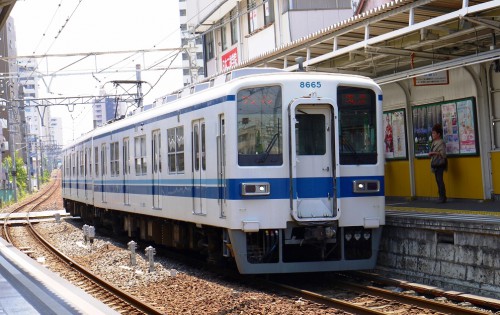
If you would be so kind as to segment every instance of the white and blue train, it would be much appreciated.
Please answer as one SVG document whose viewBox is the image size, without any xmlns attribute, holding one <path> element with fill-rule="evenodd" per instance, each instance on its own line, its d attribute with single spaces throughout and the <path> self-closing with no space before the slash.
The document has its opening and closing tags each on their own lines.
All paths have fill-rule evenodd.
<svg viewBox="0 0 500 315">
<path fill-rule="evenodd" d="M 278 69 L 258 68 L 236 70 L 165 97 L 162 105 L 93 130 L 64 149 L 63 196 L 66 210 L 95 225 L 135 238 L 184 250 L 198 251 L 214 261 L 234 260 L 240 272 L 246 274 L 308 272 L 369 269 L 375 266 L 382 227 L 385 223 L 383 127 L 381 89 L 370 79 L 358 76 L 307 72 L 286 72 Z"/>
</svg>

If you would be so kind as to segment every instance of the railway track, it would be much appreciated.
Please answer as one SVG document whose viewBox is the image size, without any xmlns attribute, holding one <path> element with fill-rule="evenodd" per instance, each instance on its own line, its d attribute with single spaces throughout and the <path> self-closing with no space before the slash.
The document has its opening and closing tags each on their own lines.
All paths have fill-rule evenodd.
<svg viewBox="0 0 500 315">
<path fill-rule="evenodd" d="M 332 277 L 332 281 L 328 281 L 327 288 L 322 288 L 309 283 L 303 285 L 294 283 L 289 285 L 286 281 L 270 281 L 268 286 L 274 286 L 277 290 L 281 290 L 297 297 L 309 300 L 350 313 L 358 314 L 428 314 L 477 315 L 491 314 L 491 312 L 483 309 L 464 307 L 451 303 L 446 303 L 427 298 L 376 287 L 372 285 L 360 283 L 365 282 L 358 279 L 341 279 Z M 324 278 L 322 282 L 326 282 Z"/>
<path fill-rule="evenodd" d="M 28 254 L 32 252 L 33 245 L 27 246 L 18 243 L 11 233 L 11 225 L 9 221 L 12 214 L 23 211 L 27 213 L 26 218 L 27 224 L 24 225 L 32 239 L 45 249 L 44 252 L 58 258 L 49 260 L 52 262 L 58 261 L 56 270 L 69 281 L 100 300 L 113 309 L 123 314 L 163 314 L 160 311 L 146 304 L 93 274 L 88 270 L 50 244 L 35 228 L 36 223 L 30 222 L 30 212 L 36 211 L 36 209 L 50 198 L 60 186 L 60 178 L 58 177 L 51 182 L 50 186 L 37 196 L 31 200 L 15 207 L 5 218 L 3 224 L 3 233 L 7 241 Z"/>
<path fill-rule="evenodd" d="M 13 209 L 10 210 L 3 220 L 3 224 L 2 229 L 4 238 L 10 243 L 13 244 L 13 240 L 9 229 L 11 217 L 14 213 L 25 212 L 27 213 L 27 220 L 29 217 L 29 212 L 33 211 L 43 203 L 50 199 L 60 186 L 61 182 L 60 171 L 57 171 L 56 177 L 51 180 L 49 186 L 45 187 L 40 191 L 33 196 L 30 197 L 17 205 L 15 205 Z"/>
</svg>

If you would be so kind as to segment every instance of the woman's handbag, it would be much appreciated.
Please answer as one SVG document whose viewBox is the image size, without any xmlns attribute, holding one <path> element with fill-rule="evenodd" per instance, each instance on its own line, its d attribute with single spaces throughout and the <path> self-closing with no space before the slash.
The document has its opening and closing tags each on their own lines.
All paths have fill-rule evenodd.
<svg viewBox="0 0 500 315">
<path fill-rule="evenodd" d="M 447 159 L 440 156 L 434 156 L 431 160 L 431 167 L 434 168 L 446 168 L 447 164 Z"/>
</svg>

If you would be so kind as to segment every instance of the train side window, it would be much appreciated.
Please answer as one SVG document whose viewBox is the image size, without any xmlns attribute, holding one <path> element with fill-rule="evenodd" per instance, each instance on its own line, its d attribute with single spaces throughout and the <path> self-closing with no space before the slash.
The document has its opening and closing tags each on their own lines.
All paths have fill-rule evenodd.
<svg viewBox="0 0 500 315">
<path fill-rule="evenodd" d="M 130 172 L 129 150 L 129 138 L 124 138 L 123 141 L 123 173 L 125 174 L 129 174 Z"/>
<path fill-rule="evenodd" d="M 119 176 L 119 142 L 112 142 L 114 143 L 110 143 L 110 166 L 111 176 Z"/>
<path fill-rule="evenodd" d="M 193 141 L 194 165 L 194 170 L 197 171 L 199 170 L 200 161 L 200 157 L 199 138 L 199 127 L 198 125 L 194 125 L 193 134 Z"/>
<path fill-rule="evenodd" d="M 95 171 L 95 176 L 98 177 L 99 175 L 99 157 L 98 148 L 97 145 L 94 149 L 94 155 Z"/>
<path fill-rule="evenodd" d="M 80 152 L 79 150 L 79 155 L 80 171 L 80 176 L 83 176 L 84 174 L 84 167 L 85 163 L 84 158 L 84 152 L 82 149 Z"/>
<path fill-rule="evenodd" d="M 161 134 L 160 130 L 154 130 L 152 133 L 152 172 L 155 173 L 161 173 L 162 169 L 161 168 Z"/>
<path fill-rule="evenodd" d="M 71 154 L 71 158 L 72 174 L 74 176 L 76 176 L 76 166 L 75 159 L 76 161 L 75 153 L 73 153 Z"/>
<path fill-rule="evenodd" d="M 202 170 L 206 170 L 206 155 L 205 134 L 206 136 L 205 127 L 205 123 L 202 123 L 201 126 L 201 164 Z"/>
<path fill-rule="evenodd" d="M 179 127 L 171 128 L 167 130 L 167 152 L 168 170 L 170 174 L 179 174 L 184 172 L 184 131 L 183 125 Z"/>
<path fill-rule="evenodd" d="M 283 164 L 282 117 L 282 92 L 280 86 L 266 86 L 239 90 L 237 94 L 237 111 L 238 165 L 243 166 L 274 166 Z"/>
<path fill-rule="evenodd" d="M 144 134 L 143 136 L 135 137 L 134 140 L 134 147 L 135 169 L 136 175 L 143 175 L 147 174 L 147 170 L 146 149 L 146 137 Z"/>
<path fill-rule="evenodd" d="M 106 145 L 107 144 L 102 144 L 101 147 L 101 173 L 103 176 L 107 174 L 107 165 L 106 167 L 107 162 Z"/>
<path fill-rule="evenodd" d="M 89 177 L 92 177 L 92 149 L 91 147 L 87 149 L 87 157 L 88 167 L 88 171 Z"/>
</svg>

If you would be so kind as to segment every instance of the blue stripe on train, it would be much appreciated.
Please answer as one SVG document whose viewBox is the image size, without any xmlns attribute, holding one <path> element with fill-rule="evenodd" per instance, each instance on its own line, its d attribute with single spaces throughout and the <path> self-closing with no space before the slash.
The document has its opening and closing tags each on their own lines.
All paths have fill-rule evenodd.
<svg viewBox="0 0 500 315">
<path fill-rule="evenodd" d="M 118 193 L 127 193 L 139 195 L 148 195 L 159 194 L 165 196 L 188 197 L 201 197 L 211 199 L 223 198 L 224 194 L 224 189 L 217 187 L 217 179 L 201 180 L 194 181 L 193 180 L 160 180 L 158 185 L 153 185 L 153 180 L 128 180 L 125 186 L 123 180 L 116 180 L 89 182 L 85 183 L 80 181 L 63 181 L 63 188 L 93 189 L 95 192 Z M 288 199 L 290 195 L 290 182 L 288 178 L 277 178 L 273 179 L 228 179 L 226 184 L 227 190 L 227 194 L 226 199 L 232 200 L 251 199 Z M 359 176 L 357 177 L 343 177 L 337 178 L 338 187 L 337 192 L 337 198 L 354 197 L 383 196 L 385 191 L 384 176 Z M 327 177 L 321 178 L 300 178 L 294 179 L 294 187 L 300 187 L 300 191 L 294 190 L 294 198 L 317 198 L 330 196 L 334 195 L 333 181 Z M 265 196 L 245 197 L 241 196 L 241 184 L 251 182 L 268 182 L 271 187 L 271 192 L 269 196 Z M 353 192 L 353 181 L 362 179 L 367 180 L 380 180 L 380 192 L 359 194 Z"/>
</svg>

